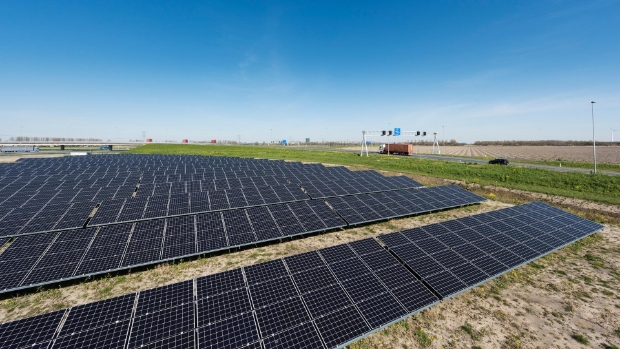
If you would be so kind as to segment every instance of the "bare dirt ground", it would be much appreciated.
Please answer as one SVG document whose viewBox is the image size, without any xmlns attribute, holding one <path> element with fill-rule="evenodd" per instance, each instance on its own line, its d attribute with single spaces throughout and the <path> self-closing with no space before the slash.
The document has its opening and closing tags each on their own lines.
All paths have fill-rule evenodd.
<svg viewBox="0 0 620 349">
<path fill-rule="evenodd" d="M 592 160 L 593 152 L 592 147 L 584 146 L 478 146 L 469 145 L 465 146 L 441 146 L 441 153 L 445 155 L 475 157 L 498 158 L 505 157 L 511 159 L 538 160 L 564 161 L 587 162 Z M 601 163 L 614 164 L 620 164 L 620 147 L 616 146 L 607 146 L 603 147 L 597 147 L 597 161 Z M 432 146 L 419 146 L 416 153 L 427 154 L 432 154 Z"/>
</svg>

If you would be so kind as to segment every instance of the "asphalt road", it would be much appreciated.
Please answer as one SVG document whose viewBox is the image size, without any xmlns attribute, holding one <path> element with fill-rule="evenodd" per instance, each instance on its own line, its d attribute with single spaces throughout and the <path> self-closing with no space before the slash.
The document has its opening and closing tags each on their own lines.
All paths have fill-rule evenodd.
<svg viewBox="0 0 620 349">
<path fill-rule="evenodd" d="M 571 168 L 551 166 L 524 163 L 514 162 L 510 161 L 509 166 L 516 166 L 543 169 L 560 172 L 574 172 L 589 173 L 592 171 L 589 169 L 577 168 Z M 410 156 L 420 158 L 435 160 L 451 161 L 456 162 L 471 163 L 488 164 L 488 161 L 478 159 L 462 157 L 441 156 L 433 155 L 419 154 L 415 154 Z M 603 174 L 614 176 L 620 175 L 620 172 L 604 171 L 599 170 L 596 172 Z"/>
<path fill-rule="evenodd" d="M 472 158 L 462 157 L 442 156 L 426 154 L 415 154 L 410 156 L 424 159 L 450 161 L 455 162 L 469 163 L 488 164 L 488 160 L 484 160 Z M 517 166 L 542 169 L 560 172 L 577 172 L 589 174 L 592 170 L 591 169 L 559 167 L 535 164 L 512 162 L 511 160 L 509 166 Z M 313 150 L 339 152 L 353 152 L 359 154 L 359 150 L 353 150 L 343 149 L 336 147 L 332 148 L 316 147 L 310 147 L 308 148 L 300 148 L 303 150 Z M 620 176 L 620 172 L 607 171 L 597 170 L 598 173 L 614 176 Z M 368 151 L 369 155 L 371 154 L 378 155 L 378 152 L 374 151 L 374 152 Z"/>
</svg>

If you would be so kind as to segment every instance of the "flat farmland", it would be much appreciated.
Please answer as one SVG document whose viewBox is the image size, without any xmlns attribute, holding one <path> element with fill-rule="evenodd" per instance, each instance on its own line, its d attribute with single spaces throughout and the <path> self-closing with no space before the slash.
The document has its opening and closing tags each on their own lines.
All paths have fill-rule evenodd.
<svg viewBox="0 0 620 349">
<path fill-rule="evenodd" d="M 592 147 L 588 146 L 481 146 L 468 145 L 464 146 L 441 146 L 441 153 L 445 155 L 471 157 L 475 157 L 494 158 L 503 157 L 516 160 L 520 159 L 534 161 L 559 161 L 582 162 L 591 162 L 593 157 Z M 620 164 L 620 147 L 616 146 L 603 146 L 597 148 L 597 162 L 608 164 Z M 423 154 L 432 154 L 432 146 L 419 146 L 416 153 Z"/>
</svg>

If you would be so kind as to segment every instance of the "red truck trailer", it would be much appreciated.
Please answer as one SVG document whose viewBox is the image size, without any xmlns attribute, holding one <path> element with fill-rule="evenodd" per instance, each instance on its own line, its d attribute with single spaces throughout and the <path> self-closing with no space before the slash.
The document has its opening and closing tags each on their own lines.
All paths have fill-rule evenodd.
<svg viewBox="0 0 620 349">
<path fill-rule="evenodd" d="M 411 144 L 389 144 L 389 153 L 391 154 L 402 155 L 412 155 L 413 153 L 413 145 Z M 382 144 L 379 148 L 379 153 L 382 154 L 387 154 L 388 152 L 388 144 Z"/>
</svg>

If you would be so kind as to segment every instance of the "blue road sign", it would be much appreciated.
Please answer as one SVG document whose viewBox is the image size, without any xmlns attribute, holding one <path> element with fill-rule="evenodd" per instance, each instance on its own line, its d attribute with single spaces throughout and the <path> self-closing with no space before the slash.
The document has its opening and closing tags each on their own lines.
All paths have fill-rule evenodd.
<svg viewBox="0 0 620 349">
<path fill-rule="evenodd" d="M 400 136 L 401 132 L 401 129 L 399 128 L 394 128 L 394 133 L 393 131 L 394 136 Z"/>
<path fill-rule="evenodd" d="M 287 144 L 287 141 L 286 140 L 282 140 L 282 144 Z"/>
</svg>

